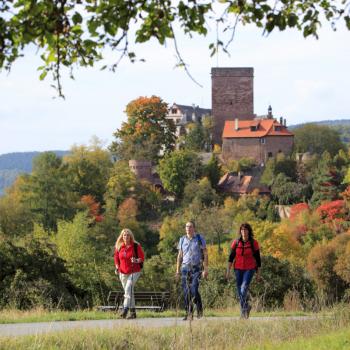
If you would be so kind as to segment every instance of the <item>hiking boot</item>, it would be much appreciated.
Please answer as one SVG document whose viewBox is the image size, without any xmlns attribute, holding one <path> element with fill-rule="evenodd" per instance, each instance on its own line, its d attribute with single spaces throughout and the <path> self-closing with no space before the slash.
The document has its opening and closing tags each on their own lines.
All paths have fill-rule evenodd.
<svg viewBox="0 0 350 350">
<path fill-rule="evenodd" d="M 128 309 L 129 308 L 123 308 L 121 312 L 120 311 L 119 316 L 123 319 L 125 319 L 127 317 Z"/>
<path fill-rule="evenodd" d="M 193 320 L 193 315 L 191 312 L 190 314 L 186 314 L 184 318 L 183 317 L 183 321 L 188 321 L 186 320 L 191 321 Z"/>
<path fill-rule="evenodd" d="M 129 319 L 136 319 L 136 310 L 134 309 L 130 309 L 130 313 L 128 317 L 126 318 Z"/>
<path fill-rule="evenodd" d="M 197 313 L 197 319 L 199 319 L 203 317 L 203 310 L 198 310 Z"/>
<path fill-rule="evenodd" d="M 247 320 L 248 319 L 250 314 L 251 308 L 252 308 L 251 305 L 249 305 L 247 306 L 246 315 Z"/>
</svg>

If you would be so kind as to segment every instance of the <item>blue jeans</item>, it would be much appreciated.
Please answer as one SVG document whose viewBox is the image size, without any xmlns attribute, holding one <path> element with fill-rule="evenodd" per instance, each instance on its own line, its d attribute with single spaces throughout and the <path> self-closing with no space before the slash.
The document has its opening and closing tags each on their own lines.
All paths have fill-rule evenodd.
<svg viewBox="0 0 350 350">
<path fill-rule="evenodd" d="M 199 283 L 201 276 L 201 270 L 200 266 L 191 266 L 193 267 L 186 266 L 182 266 L 181 271 L 181 277 L 182 287 L 184 295 L 184 300 L 185 308 L 187 313 L 193 313 L 193 303 L 196 303 L 197 313 L 202 313 L 203 310 L 201 297 L 199 293 Z"/>
<path fill-rule="evenodd" d="M 241 270 L 235 269 L 236 283 L 239 298 L 241 311 L 241 316 L 246 316 L 248 313 L 248 309 L 250 309 L 248 299 L 248 292 L 249 286 L 255 272 L 255 269 L 247 270 Z"/>
</svg>

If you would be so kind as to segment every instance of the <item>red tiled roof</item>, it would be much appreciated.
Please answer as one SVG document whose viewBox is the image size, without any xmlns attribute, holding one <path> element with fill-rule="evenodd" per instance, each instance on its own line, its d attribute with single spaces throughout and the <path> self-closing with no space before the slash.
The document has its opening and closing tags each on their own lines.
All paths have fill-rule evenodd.
<svg viewBox="0 0 350 350">
<path fill-rule="evenodd" d="M 258 189 L 259 194 L 269 194 L 270 190 L 265 186 L 260 184 L 258 185 L 252 180 L 254 180 L 253 176 L 247 175 L 240 176 L 227 173 L 222 176 L 218 184 L 219 188 L 225 192 L 230 193 L 241 195 L 253 192 L 254 189 Z"/>
<path fill-rule="evenodd" d="M 294 136 L 286 127 L 282 125 L 274 119 L 261 119 L 259 120 L 238 120 L 238 130 L 235 130 L 235 121 L 225 121 L 225 124 L 223 132 L 223 138 L 258 138 L 268 136 Z M 252 131 L 251 128 L 253 126 L 258 127 L 257 131 Z M 275 126 L 280 127 L 279 131 L 275 131 Z"/>
</svg>

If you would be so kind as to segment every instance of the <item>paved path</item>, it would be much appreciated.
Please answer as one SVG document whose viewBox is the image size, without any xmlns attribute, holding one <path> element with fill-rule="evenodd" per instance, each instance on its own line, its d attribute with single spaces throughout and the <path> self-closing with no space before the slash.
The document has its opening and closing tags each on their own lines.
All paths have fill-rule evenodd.
<svg viewBox="0 0 350 350">
<path fill-rule="evenodd" d="M 123 325 L 131 325 L 145 327 L 168 327 L 188 325 L 189 321 L 182 321 L 182 318 L 140 318 L 133 320 L 124 320 L 120 319 L 106 320 L 95 320 L 73 321 L 62 321 L 48 322 L 28 323 L 6 324 L 0 324 L 0 336 L 9 336 L 32 335 L 41 334 L 56 331 L 60 331 L 77 328 L 81 329 L 102 328 L 110 328 L 119 327 Z M 298 320 L 316 318 L 312 316 L 300 316 L 296 317 L 251 317 L 250 320 L 255 321 L 266 321 L 284 318 L 282 319 Z M 205 317 L 200 320 L 195 319 L 193 323 L 201 322 L 226 321 L 239 320 L 239 317 Z"/>
</svg>

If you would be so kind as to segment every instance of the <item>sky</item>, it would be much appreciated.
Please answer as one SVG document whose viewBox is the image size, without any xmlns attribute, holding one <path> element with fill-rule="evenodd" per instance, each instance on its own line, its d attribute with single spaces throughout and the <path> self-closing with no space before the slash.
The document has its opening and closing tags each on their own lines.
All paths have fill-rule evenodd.
<svg viewBox="0 0 350 350">
<path fill-rule="evenodd" d="M 71 80 L 66 73 L 62 82 L 66 99 L 58 98 L 55 90 L 51 86 L 52 82 L 49 77 L 40 82 L 37 67 L 41 66 L 40 55 L 31 48 L 27 49 L 24 57 L 15 62 L 10 73 L 0 71 L 0 154 L 15 152 L 59 150 L 68 150 L 74 145 L 88 145 L 93 136 L 97 136 L 106 147 L 113 141 L 113 133 L 126 120 L 125 105 L 140 96 L 158 95 L 170 105 L 174 103 L 189 105 L 195 104 L 205 108 L 211 108 L 211 67 L 254 67 L 254 112 L 258 115 L 266 114 L 268 106 L 272 106 L 274 116 L 287 118 L 287 125 L 330 119 L 350 119 L 349 95 L 350 87 L 350 49 L 349 42 L 350 32 L 341 25 L 335 33 L 326 23 L 321 31 L 319 40 L 312 38 L 304 39 L 300 32 L 294 31 L 275 32 L 266 37 L 255 27 L 238 27 L 234 40 L 229 49 L 230 56 L 223 53 L 211 58 L 208 46 L 216 37 L 216 29 L 211 30 L 206 38 L 195 36 L 191 39 L 178 34 L 177 40 L 182 57 L 188 65 L 191 74 L 203 87 L 198 86 L 189 78 L 183 68 L 175 68 L 177 61 L 173 44 L 170 40 L 164 48 L 155 42 L 134 46 L 138 58 L 144 58 L 146 62 L 130 63 L 126 60 L 122 61 L 115 73 L 108 70 L 100 71 L 101 65 L 114 62 L 117 58 L 115 54 L 107 51 L 105 61 L 93 68 L 79 68 L 74 71 L 75 79 Z"/>
</svg>

